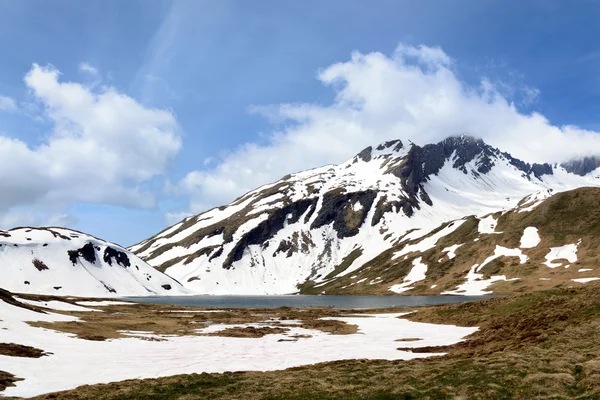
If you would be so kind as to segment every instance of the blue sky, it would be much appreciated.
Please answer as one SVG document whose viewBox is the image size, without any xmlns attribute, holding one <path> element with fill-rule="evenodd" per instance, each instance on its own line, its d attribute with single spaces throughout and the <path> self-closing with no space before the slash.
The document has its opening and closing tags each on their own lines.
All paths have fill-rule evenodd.
<svg viewBox="0 0 600 400">
<path fill-rule="evenodd" d="M 14 193 L 15 200 L 0 201 L 1 229 L 15 225 L 59 223 L 126 245 L 142 240 L 187 214 L 227 202 L 247 190 L 295 170 L 341 160 L 389 136 L 426 140 L 465 130 L 485 137 L 495 144 L 518 152 L 522 145 L 505 131 L 526 132 L 531 142 L 523 156 L 540 154 L 535 145 L 545 138 L 538 130 L 555 136 L 558 149 L 562 139 L 581 144 L 565 153 L 572 156 L 596 147 L 594 136 L 600 125 L 597 111 L 600 100 L 600 3 L 593 1 L 485 1 L 316 0 L 122 1 L 0 0 L 0 133 L 11 142 L 0 142 L 0 154 L 20 155 L 23 166 L 5 173 L 13 182 L 0 188 L 3 193 Z M 449 125 L 447 119 L 419 114 L 418 129 L 399 120 L 384 124 L 382 120 L 392 119 L 397 110 L 379 107 L 370 117 L 379 116 L 376 125 L 362 121 L 358 127 L 345 125 L 359 106 L 352 106 L 352 113 L 338 111 L 350 102 L 375 105 L 375 95 L 357 82 L 374 82 L 370 73 L 390 59 L 405 60 L 388 67 L 405 71 L 411 65 L 421 65 L 418 79 L 435 80 L 435 89 L 402 80 L 379 89 L 378 95 L 406 105 L 427 91 L 461 87 L 453 99 L 458 109 L 472 108 Z M 112 110 L 136 109 L 127 124 L 113 131 L 81 117 L 89 112 L 76 104 L 110 104 L 111 98 L 123 99 Z M 515 121 L 496 131 L 472 115 L 488 113 L 497 126 L 514 117 Z M 341 141 L 348 145 L 326 152 L 310 139 L 322 137 L 324 145 Z M 161 126 L 148 146 L 135 146 L 154 126 Z M 89 144 L 89 152 L 61 164 L 59 148 L 70 157 Z M 69 152 L 55 143 L 66 135 L 71 139 Z M 433 65 L 428 62 L 426 49 L 439 49 Z M 339 121 L 325 123 L 320 116 L 334 112 Z M 69 83 L 79 84 L 77 99 L 72 101 Z M 103 173 L 115 164 L 128 173 Z M 555 152 L 547 152 L 548 161 L 559 161 Z M 109 90 L 116 96 L 100 99 L 99 95 Z M 338 63 L 346 63 L 346 70 L 330 68 Z M 478 100 L 491 107 L 484 113 Z M 427 126 L 435 135 L 422 134 Z M 534 113 L 545 118 L 526 119 Z M 386 68 L 390 79 L 398 75 Z M 98 107 L 92 114 L 113 106 Z M 121 138 L 127 149 L 118 148 Z M 577 126 L 575 133 L 564 126 Z M 367 56 L 381 53 L 383 58 Z"/>
</svg>

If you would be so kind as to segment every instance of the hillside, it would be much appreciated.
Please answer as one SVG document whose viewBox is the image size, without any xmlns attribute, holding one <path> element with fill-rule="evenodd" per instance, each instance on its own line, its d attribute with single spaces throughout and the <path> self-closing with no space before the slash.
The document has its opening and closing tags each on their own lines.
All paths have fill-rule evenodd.
<svg viewBox="0 0 600 400">
<path fill-rule="evenodd" d="M 480 216 L 514 209 L 519 203 L 545 199 L 555 193 L 588 186 L 597 186 L 599 174 L 597 159 L 593 158 L 557 165 L 526 163 L 469 136 L 460 136 L 422 147 L 396 140 L 366 149 L 344 163 L 296 173 L 246 194 L 230 204 L 188 218 L 129 249 L 153 266 L 175 278 L 192 291 L 215 294 L 281 294 L 297 292 L 299 287 L 323 284 L 336 277 L 339 282 L 353 283 L 341 278 L 383 257 L 402 243 L 424 237 L 443 223 L 460 219 L 442 233 L 447 235 L 464 224 L 461 233 L 475 222 L 468 215 Z M 399 262 L 386 264 L 394 278 L 404 278 L 410 269 Z M 375 287 L 362 292 L 383 292 Z M 464 243 L 459 237 L 453 244 Z M 453 280 L 458 285 L 464 277 Z"/>
<path fill-rule="evenodd" d="M 178 282 L 153 268 L 127 250 L 119 246 L 76 231 L 62 228 L 16 228 L 8 231 L 0 231 L 0 268 L 2 275 L 0 287 L 14 292 L 59 295 L 74 295 L 90 297 L 185 294 L 187 292 Z"/>
<path fill-rule="evenodd" d="M 514 209 L 481 217 L 470 216 L 444 224 L 428 234 L 415 240 L 407 239 L 392 247 L 350 274 L 342 272 L 320 284 L 305 284 L 302 290 L 306 293 L 355 294 L 378 294 L 403 293 L 414 295 L 447 294 L 479 295 L 492 293 L 503 294 L 561 287 L 580 286 L 600 278 L 600 270 L 597 251 L 600 231 L 600 188 L 581 188 L 566 192 L 558 193 L 544 200 L 525 201 Z"/>
</svg>

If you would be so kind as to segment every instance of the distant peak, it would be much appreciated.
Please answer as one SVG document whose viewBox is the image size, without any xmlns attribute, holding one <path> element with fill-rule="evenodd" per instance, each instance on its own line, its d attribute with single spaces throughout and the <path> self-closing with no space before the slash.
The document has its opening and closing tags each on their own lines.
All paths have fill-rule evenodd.
<svg viewBox="0 0 600 400">
<path fill-rule="evenodd" d="M 600 167 L 600 156 L 588 156 L 578 159 L 574 159 L 569 161 L 562 164 L 561 165 L 567 172 L 582 176 L 586 175 Z"/>
</svg>

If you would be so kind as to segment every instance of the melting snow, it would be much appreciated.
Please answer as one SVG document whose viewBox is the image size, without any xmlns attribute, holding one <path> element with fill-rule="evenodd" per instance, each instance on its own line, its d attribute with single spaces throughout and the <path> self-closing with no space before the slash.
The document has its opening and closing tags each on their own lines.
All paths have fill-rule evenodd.
<svg viewBox="0 0 600 400">
<path fill-rule="evenodd" d="M 424 339 L 414 343 L 405 343 L 405 347 L 441 346 L 455 343 L 478 329 L 443 325 L 419 323 L 397 318 L 404 313 L 365 315 L 358 317 L 343 317 L 335 319 L 358 326 L 359 334 L 341 335 L 332 335 L 320 331 L 291 326 L 288 333 L 267 335 L 261 338 L 233 338 L 214 336 L 188 336 L 154 335 L 142 332 L 129 332 L 137 336 L 106 341 L 86 341 L 61 332 L 32 327 L 25 322 L 38 320 L 73 321 L 78 319 L 72 317 L 54 314 L 41 314 L 11 306 L 0 300 L 0 342 L 11 342 L 40 348 L 52 354 L 38 359 L 0 356 L 0 365 L 6 366 L 6 370 L 24 379 L 5 390 L 4 395 L 29 397 L 55 391 L 71 389 L 80 385 L 102 383 L 138 378 L 153 378 L 178 374 L 233 371 L 261 371 L 276 370 L 322 362 L 347 359 L 373 359 L 404 360 L 433 356 L 441 353 L 415 353 L 397 350 L 399 338 L 419 337 Z M 312 337 L 294 341 L 278 341 L 294 335 L 311 335 Z M 158 338 L 162 341 L 148 341 L 147 338 Z"/>
<path fill-rule="evenodd" d="M 485 265 L 497 258 L 504 256 L 510 256 L 519 257 L 521 265 L 527 262 L 528 257 L 522 253 L 521 249 L 512 249 L 497 245 L 495 249 L 494 254 L 486 259 L 477 269 L 477 271 L 481 270 Z"/>
<path fill-rule="evenodd" d="M 527 256 L 522 253 L 520 249 L 511 249 L 496 245 L 494 255 L 490 256 L 481 264 L 475 264 L 470 270 L 466 277 L 467 281 L 456 288 L 455 290 L 442 292 L 441 294 L 468 295 L 481 295 L 490 294 L 492 291 L 485 291 L 491 284 L 497 281 L 507 281 L 506 276 L 502 275 L 498 276 L 492 276 L 488 279 L 483 279 L 483 274 L 478 273 L 485 265 L 497 258 L 504 256 L 510 256 L 519 257 L 521 265 L 527 262 Z M 520 278 L 513 278 L 512 280 L 516 280 Z"/>
<path fill-rule="evenodd" d="M 600 278 L 596 277 L 593 277 L 589 278 L 581 278 L 571 279 L 572 281 L 580 283 L 585 283 L 597 280 L 600 280 Z"/>
<path fill-rule="evenodd" d="M 566 259 L 571 263 L 575 263 L 577 260 L 577 248 L 581 241 L 581 240 L 576 244 L 570 244 L 558 247 L 551 248 L 549 253 L 545 256 L 546 260 L 543 264 L 547 265 L 550 268 L 556 268 L 562 266 L 562 263 L 553 263 L 554 260 Z"/>
<path fill-rule="evenodd" d="M 586 272 L 591 271 L 594 269 L 586 268 L 581 268 L 583 269 L 579 269 L 578 272 Z"/>
<path fill-rule="evenodd" d="M 389 290 L 396 293 L 401 293 L 413 289 L 412 284 L 419 281 L 424 280 L 426 276 L 427 266 L 426 264 L 422 263 L 422 257 L 419 257 L 413 260 L 413 267 L 402 283 L 391 286 Z"/>
<path fill-rule="evenodd" d="M 478 229 L 479 233 L 486 234 L 498 234 L 502 232 L 495 232 L 495 229 L 497 224 L 497 220 L 491 215 L 479 220 Z"/>
<path fill-rule="evenodd" d="M 466 278 L 468 281 L 458 286 L 454 291 L 447 291 L 440 293 L 443 295 L 463 295 L 467 296 L 472 295 L 484 295 L 492 293 L 491 291 L 485 291 L 491 284 L 497 281 L 505 281 L 507 280 L 505 276 L 492 276 L 486 280 L 483 279 L 483 274 L 476 273 L 476 270 L 479 264 L 475 264 L 470 270 Z"/>
<path fill-rule="evenodd" d="M 447 252 L 448 258 L 451 259 L 455 258 L 456 254 L 455 253 L 458 248 L 464 244 L 456 244 L 458 245 L 453 245 L 449 247 L 443 249 L 442 252 Z"/>
<path fill-rule="evenodd" d="M 466 220 L 458 220 L 452 222 L 442 229 L 434 234 L 431 235 L 414 244 L 407 245 L 401 250 L 395 253 L 392 259 L 395 259 L 411 252 L 423 252 L 432 248 L 436 245 L 438 240 L 443 237 L 448 235 L 454 231 L 463 224 Z"/>
<path fill-rule="evenodd" d="M 537 246 L 541 241 L 540 237 L 538 233 L 538 229 L 534 227 L 526 227 L 520 241 L 520 248 L 533 248 Z"/>
</svg>

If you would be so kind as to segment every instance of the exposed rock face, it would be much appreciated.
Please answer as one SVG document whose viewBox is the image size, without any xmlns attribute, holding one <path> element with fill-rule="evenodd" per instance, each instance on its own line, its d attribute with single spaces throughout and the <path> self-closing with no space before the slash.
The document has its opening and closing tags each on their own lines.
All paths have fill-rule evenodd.
<svg viewBox="0 0 600 400">
<path fill-rule="evenodd" d="M 130 267 L 131 264 L 129 258 L 125 252 L 116 249 L 112 247 L 106 247 L 104 252 L 103 259 L 108 265 L 112 265 L 113 260 L 119 265 L 123 267 Z"/>
<path fill-rule="evenodd" d="M 233 262 L 241 260 L 245 248 L 251 245 L 260 245 L 271 239 L 283 228 L 285 223 L 290 224 L 296 223 L 300 218 L 310 207 L 316 203 L 315 199 L 310 200 L 301 200 L 275 210 L 266 220 L 260 223 L 254 228 L 240 238 L 230 253 L 222 267 L 225 268 L 231 268 Z"/>
<path fill-rule="evenodd" d="M 90 241 L 82 247 L 76 250 L 69 250 L 67 253 L 71 262 L 74 266 L 78 262 L 80 257 L 90 263 L 94 264 L 96 261 L 96 252 L 94 246 Z"/>
<path fill-rule="evenodd" d="M 131 250 L 152 265 L 187 284 L 190 289 L 204 293 L 292 293 L 308 279 L 320 282 L 335 271 L 341 276 L 366 263 L 394 245 L 412 231 L 426 231 L 448 220 L 506 209 L 514 206 L 524 197 L 532 194 L 598 184 L 591 174 L 594 162 L 573 163 L 566 167 L 527 163 L 467 135 L 448 138 L 438 143 L 421 146 L 396 140 L 368 147 L 346 162 L 288 175 L 281 180 L 249 192 L 229 204 L 186 219 L 151 238 L 133 246 Z M 359 257 L 348 259 L 358 248 L 363 249 Z M 549 177 L 561 169 L 561 178 Z"/>
<path fill-rule="evenodd" d="M 310 230 L 332 224 L 338 238 L 342 238 L 354 236 L 358 233 L 359 228 L 365 220 L 377 193 L 371 190 L 348 193 L 342 193 L 338 189 L 324 194 L 322 204 L 316 218 L 315 218 L 310 226 Z M 356 204 L 361 204 L 357 211 L 353 211 Z"/>
</svg>

